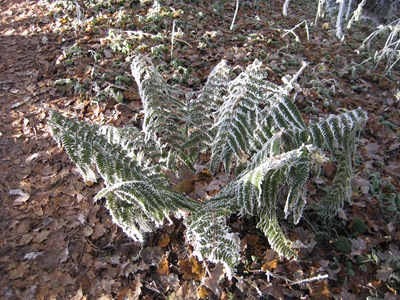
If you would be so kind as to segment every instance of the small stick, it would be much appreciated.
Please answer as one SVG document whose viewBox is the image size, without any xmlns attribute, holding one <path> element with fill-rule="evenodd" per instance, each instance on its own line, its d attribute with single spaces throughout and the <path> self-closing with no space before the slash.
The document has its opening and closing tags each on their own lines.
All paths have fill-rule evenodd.
<svg viewBox="0 0 400 300">
<path fill-rule="evenodd" d="M 307 283 L 315 281 L 324 280 L 329 278 L 329 275 L 327 274 L 323 274 L 325 275 L 320 275 L 313 277 L 310 278 L 306 278 L 302 280 L 296 281 L 292 281 L 294 282 L 289 283 L 289 285 L 295 285 L 300 284 Z"/>
<path fill-rule="evenodd" d="M 230 30 L 233 30 L 234 23 L 236 19 L 239 7 L 239 0 L 236 1 L 236 6 L 235 13 L 233 18 L 232 23 L 230 27 Z"/>
<path fill-rule="evenodd" d="M 173 23 L 173 24 L 171 36 L 171 61 L 173 58 L 173 54 L 174 46 L 175 38 L 174 40 L 175 35 L 175 31 L 176 21 L 174 18 Z"/>
<path fill-rule="evenodd" d="M 288 15 L 288 8 L 290 0 L 286 0 L 283 6 L 283 14 L 286 18 Z"/>
</svg>

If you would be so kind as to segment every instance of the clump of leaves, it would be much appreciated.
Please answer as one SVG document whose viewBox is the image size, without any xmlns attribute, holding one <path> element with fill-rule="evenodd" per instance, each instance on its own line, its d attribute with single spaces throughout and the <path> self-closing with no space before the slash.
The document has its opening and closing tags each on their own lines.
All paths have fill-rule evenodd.
<svg viewBox="0 0 400 300">
<path fill-rule="evenodd" d="M 233 80 L 232 69 L 222 60 L 210 74 L 204 87 L 198 92 L 186 93 L 176 86 L 169 85 L 148 58 L 138 54 L 132 61 L 132 74 L 136 81 L 143 104 L 144 118 L 140 129 L 133 126 L 122 128 L 83 123 L 66 118 L 56 112 L 51 113 L 49 125 L 53 137 L 66 151 L 86 181 L 96 181 L 100 176 L 104 181 L 106 187 L 97 194 L 96 199 L 106 198 L 106 204 L 114 220 L 129 236 L 138 241 L 143 241 L 146 233 L 163 224 L 164 219 L 172 215 L 184 217 L 187 241 L 193 245 L 194 253 L 198 258 L 223 263 L 230 278 L 240 257 L 240 241 L 237 233 L 233 233 L 227 223 L 227 217 L 234 213 L 244 217 L 257 217 L 257 226 L 267 237 L 272 248 L 287 258 L 296 257 L 296 253 L 279 225 L 278 212 L 283 209 L 283 215 L 297 224 L 301 219 L 307 200 L 306 183 L 311 173 L 318 173 L 322 162 L 328 157 L 337 164 L 336 175 L 327 193 L 314 208 L 324 217 L 331 218 L 351 195 L 352 159 L 357 135 L 366 122 L 367 114 L 360 108 L 340 115 L 321 118 L 319 122 L 307 124 L 289 96 L 293 85 L 292 80 L 286 80 L 286 85 L 279 86 L 267 80 L 260 61 L 255 61 Z M 170 187 L 164 173 L 177 171 L 182 164 L 193 170 L 207 168 L 213 175 L 223 171 L 232 180 L 215 195 L 210 195 L 201 201 L 196 201 Z M 284 208 L 278 205 L 283 202 Z"/>
</svg>

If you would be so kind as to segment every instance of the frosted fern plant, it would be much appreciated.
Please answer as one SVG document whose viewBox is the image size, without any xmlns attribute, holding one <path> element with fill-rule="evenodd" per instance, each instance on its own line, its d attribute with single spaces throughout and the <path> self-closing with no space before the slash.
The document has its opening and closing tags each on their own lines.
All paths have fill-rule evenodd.
<svg viewBox="0 0 400 300">
<path fill-rule="evenodd" d="M 297 257 L 279 224 L 278 213 L 297 224 L 301 218 L 306 205 L 307 190 L 305 185 L 311 173 L 318 171 L 322 162 L 329 158 L 337 163 L 337 172 L 332 184 L 325 196 L 314 208 L 325 218 L 333 217 L 345 201 L 350 201 L 352 172 L 352 158 L 358 133 L 365 124 L 368 115 L 360 108 L 337 116 L 333 115 L 314 123 L 304 121 L 300 112 L 290 99 L 291 80 L 287 85 L 280 86 L 268 81 L 259 61 L 250 64 L 240 75 L 232 79 L 232 69 L 223 61 L 214 68 L 203 88 L 199 92 L 185 93 L 177 87 L 167 84 L 148 58 L 138 54 L 132 61 L 132 74 L 137 83 L 144 110 L 144 120 L 140 130 L 133 126 L 118 128 L 110 126 L 89 124 L 66 118 L 56 112 L 51 113 L 49 127 L 54 138 L 64 148 L 86 181 L 104 180 L 105 188 L 96 195 L 96 199 L 104 198 L 113 220 L 134 240 L 143 241 L 146 233 L 153 230 L 173 215 L 184 218 L 187 241 L 192 244 L 196 256 L 200 259 L 224 263 L 228 277 L 232 276 L 234 269 L 240 258 L 240 241 L 237 233 L 232 232 L 227 222 L 228 217 L 235 213 L 242 217 L 257 217 L 257 226 L 267 237 L 272 248 L 287 258 Z M 200 155 L 205 152 L 212 158 L 201 167 L 210 169 L 212 174 L 224 171 L 232 180 L 212 197 L 198 201 L 172 189 L 165 175 L 165 169 L 174 172 L 183 164 L 195 171 L 195 166 L 201 162 Z"/>
</svg>

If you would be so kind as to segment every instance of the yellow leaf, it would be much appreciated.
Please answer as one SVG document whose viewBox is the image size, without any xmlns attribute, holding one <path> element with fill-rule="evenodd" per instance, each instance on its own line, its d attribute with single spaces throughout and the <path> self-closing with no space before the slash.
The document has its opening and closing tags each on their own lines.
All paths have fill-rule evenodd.
<svg viewBox="0 0 400 300">
<path fill-rule="evenodd" d="M 162 259 L 158 265 L 157 273 L 161 275 L 168 275 L 170 274 L 169 263 L 169 262 L 166 255 L 164 255 Z"/>
<path fill-rule="evenodd" d="M 191 256 L 190 259 L 191 266 L 192 268 L 192 272 L 195 274 L 199 275 L 199 277 L 203 277 L 204 273 L 204 269 L 202 263 L 201 263 L 193 256 Z"/>
<path fill-rule="evenodd" d="M 203 266 L 202 268 L 202 264 L 198 262 L 196 258 L 192 256 L 188 259 L 180 260 L 178 264 L 179 266 L 180 272 L 184 273 L 183 274 L 183 278 L 186 279 L 192 279 L 200 281 L 202 280 L 205 272 Z"/>
<path fill-rule="evenodd" d="M 199 285 L 198 292 L 198 297 L 201 299 L 206 299 L 208 295 L 208 292 L 206 287 L 202 285 L 200 287 Z"/>
<path fill-rule="evenodd" d="M 264 264 L 263 265 L 261 269 L 264 271 L 271 271 L 276 268 L 277 268 L 278 263 L 276 259 L 273 260 L 268 262 Z"/>
</svg>

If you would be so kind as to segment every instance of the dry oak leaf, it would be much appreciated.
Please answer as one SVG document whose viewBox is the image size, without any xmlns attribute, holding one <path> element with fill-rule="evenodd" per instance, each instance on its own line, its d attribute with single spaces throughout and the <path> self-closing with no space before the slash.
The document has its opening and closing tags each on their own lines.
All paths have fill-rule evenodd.
<svg viewBox="0 0 400 300">
<path fill-rule="evenodd" d="M 225 276 L 225 274 L 224 267 L 222 263 L 218 263 L 211 271 L 209 269 L 209 277 L 203 280 L 203 284 L 207 287 L 215 294 L 219 296 L 221 295 L 223 291 L 222 290 L 219 284 L 221 279 Z"/>
<path fill-rule="evenodd" d="M 28 262 L 20 262 L 16 267 L 16 268 L 11 269 L 8 273 L 8 279 L 12 280 L 20 278 L 22 278 L 27 270 L 30 268 L 30 263 Z"/>
<path fill-rule="evenodd" d="M 192 256 L 188 259 L 182 260 L 178 263 L 180 270 L 183 274 L 183 277 L 185 280 L 190 279 L 201 281 L 203 278 L 205 271 L 201 263 L 193 256 Z"/>
<path fill-rule="evenodd" d="M 158 265 L 157 273 L 161 275 L 169 275 L 170 273 L 168 257 L 167 255 L 163 255 L 162 259 L 161 260 Z"/>
</svg>

